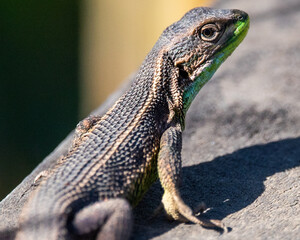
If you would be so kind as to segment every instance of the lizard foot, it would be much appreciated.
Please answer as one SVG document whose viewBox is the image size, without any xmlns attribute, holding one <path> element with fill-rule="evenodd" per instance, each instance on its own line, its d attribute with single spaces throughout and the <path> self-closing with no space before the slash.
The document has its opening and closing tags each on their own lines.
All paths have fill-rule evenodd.
<svg viewBox="0 0 300 240">
<path fill-rule="evenodd" d="M 182 199 L 179 193 L 177 192 L 176 192 L 172 194 L 169 192 L 165 192 L 163 196 L 162 202 L 166 213 L 168 218 L 174 220 L 178 220 L 182 222 L 190 222 L 201 225 L 201 226 L 209 228 L 215 228 L 220 229 L 224 232 L 227 232 L 228 230 L 220 220 L 197 218 L 194 214 L 190 207 L 187 206 Z M 204 211 L 205 207 L 204 209 L 200 209 L 200 211 Z"/>
</svg>

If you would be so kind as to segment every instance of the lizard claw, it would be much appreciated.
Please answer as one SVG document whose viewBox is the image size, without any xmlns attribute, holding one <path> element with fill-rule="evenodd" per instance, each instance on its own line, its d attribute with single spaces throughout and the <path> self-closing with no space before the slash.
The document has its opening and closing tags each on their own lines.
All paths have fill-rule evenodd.
<svg viewBox="0 0 300 240">
<path fill-rule="evenodd" d="M 159 215 L 163 210 L 163 204 L 164 203 L 160 202 L 159 206 L 155 209 L 153 213 L 148 219 L 149 220 L 151 220 Z"/>
<path fill-rule="evenodd" d="M 194 209 L 193 212 L 195 216 L 198 216 L 205 212 L 209 210 L 211 208 L 207 208 L 206 204 L 203 202 L 199 203 Z"/>
<path fill-rule="evenodd" d="M 197 218 L 194 213 L 184 202 L 181 198 L 178 192 L 171 194 L 169 192 L 165 192 L 163 198 L 162 202 L 166 213 L 168 217 L 173 219 L 175 220 L 179 220 L 183 222 L 190 222 L 201 225 L 201 226 L 209 228 L 214 228 L 221 229 L 224 233 L 229 231 L 228 230 L 226 226 L 219 220 L 209 219 Z M 200 213 L 204 212 L 207 209 L 205 204 L 201 203 L 198 207 Z"/>
</svg>

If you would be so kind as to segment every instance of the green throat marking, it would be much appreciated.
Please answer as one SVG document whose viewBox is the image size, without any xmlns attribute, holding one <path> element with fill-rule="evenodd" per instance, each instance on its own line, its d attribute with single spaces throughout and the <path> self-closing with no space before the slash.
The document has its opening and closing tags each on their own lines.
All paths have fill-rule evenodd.
<svg viewBox="0 0 300 240">
<path fill-rule="evenodd" d="M 242 41 L 245 37 L 249 28 L 250 21 L 249 17 L 244 21 L 237 21 L 234 25 L 235 29 L 231 38 L 227 42 L 223 48 L 222 48 L 209 60 L 205 64 L 202 71 L 196 78 L 192 84 L 186 88 L 183 95 L 184 111 L 185 115 L 192 102 L 200 90 L 210 79 L 218 68 L 231 54 Z"/>
</svg>

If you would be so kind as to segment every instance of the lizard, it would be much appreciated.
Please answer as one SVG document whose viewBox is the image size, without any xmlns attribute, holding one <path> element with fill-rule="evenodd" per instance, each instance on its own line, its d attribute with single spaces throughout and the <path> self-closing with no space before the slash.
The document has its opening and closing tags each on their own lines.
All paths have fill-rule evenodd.
<svg viewBox="0 0 300 240">
<path fill-rule="evenodd" d="M 198 224 L 205 227 L 214 227 L 225 228 L 218 220 L 204 220 L 195 216 L 191 208 L 186 205 L 180 194 L 179 188 L 181 176 L 182 162 L 181 158 L 182 134 L 185 127 L 185 117 L 194 98 L 219 67 L 243 40 L 247 33 L 250 22 L 247 13 L 234 9 L 198 8 L 189 10 L 182 18 L 165 29 L 152 49 L 146 57 L 129 88 L 103 116 L 90 116 L 78 124 L 73 144 L 66 155 L 61 158 L 53 169 L 39 177 L 36 190 L 32 193 L 21 214 L 18 232 L 16 236 L 16 240 L 53 239 L 130 239 L 133 222 L 132 208 L 136 206 L 153 182 L 159 179 L 164 191 L 161 202 L 166 215 L 170 219 Z"/>
</svg>

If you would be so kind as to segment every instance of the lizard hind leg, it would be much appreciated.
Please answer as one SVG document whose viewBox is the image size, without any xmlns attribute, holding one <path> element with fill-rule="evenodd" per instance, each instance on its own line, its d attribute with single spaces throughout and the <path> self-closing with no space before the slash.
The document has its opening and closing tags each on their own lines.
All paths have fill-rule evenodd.
<svg viewBox="0 0 300 240">
<path fill-rule="evenodd" d="M 118 198 L 110 199 L 106 201 L 98 202 L 92 204 L 86 207 L 81 210 L 76 214 L 72 223 L 72 227 L 74 232 L 79 238 L 89 236 L 96 236 L 96 240 L 104 240 L 108 239 L 115 240 L 123 240 L 129 239 L 131 233 L 132 225 L 133 220 L 131 207 L 128 202 L 124 199 Z"/>
<path fill-rule="evenodd" d="M 101 120 L 101 116 L 98 116 L 92 115 L 87 117 L 78 123 L 75 129 L 75 132 L 73 140 L 72 146 L 75 146 L 79 144 L 83 139 L 85 134 L 89 132 L 96 124 L 98 122 Z"/>
</svg>

